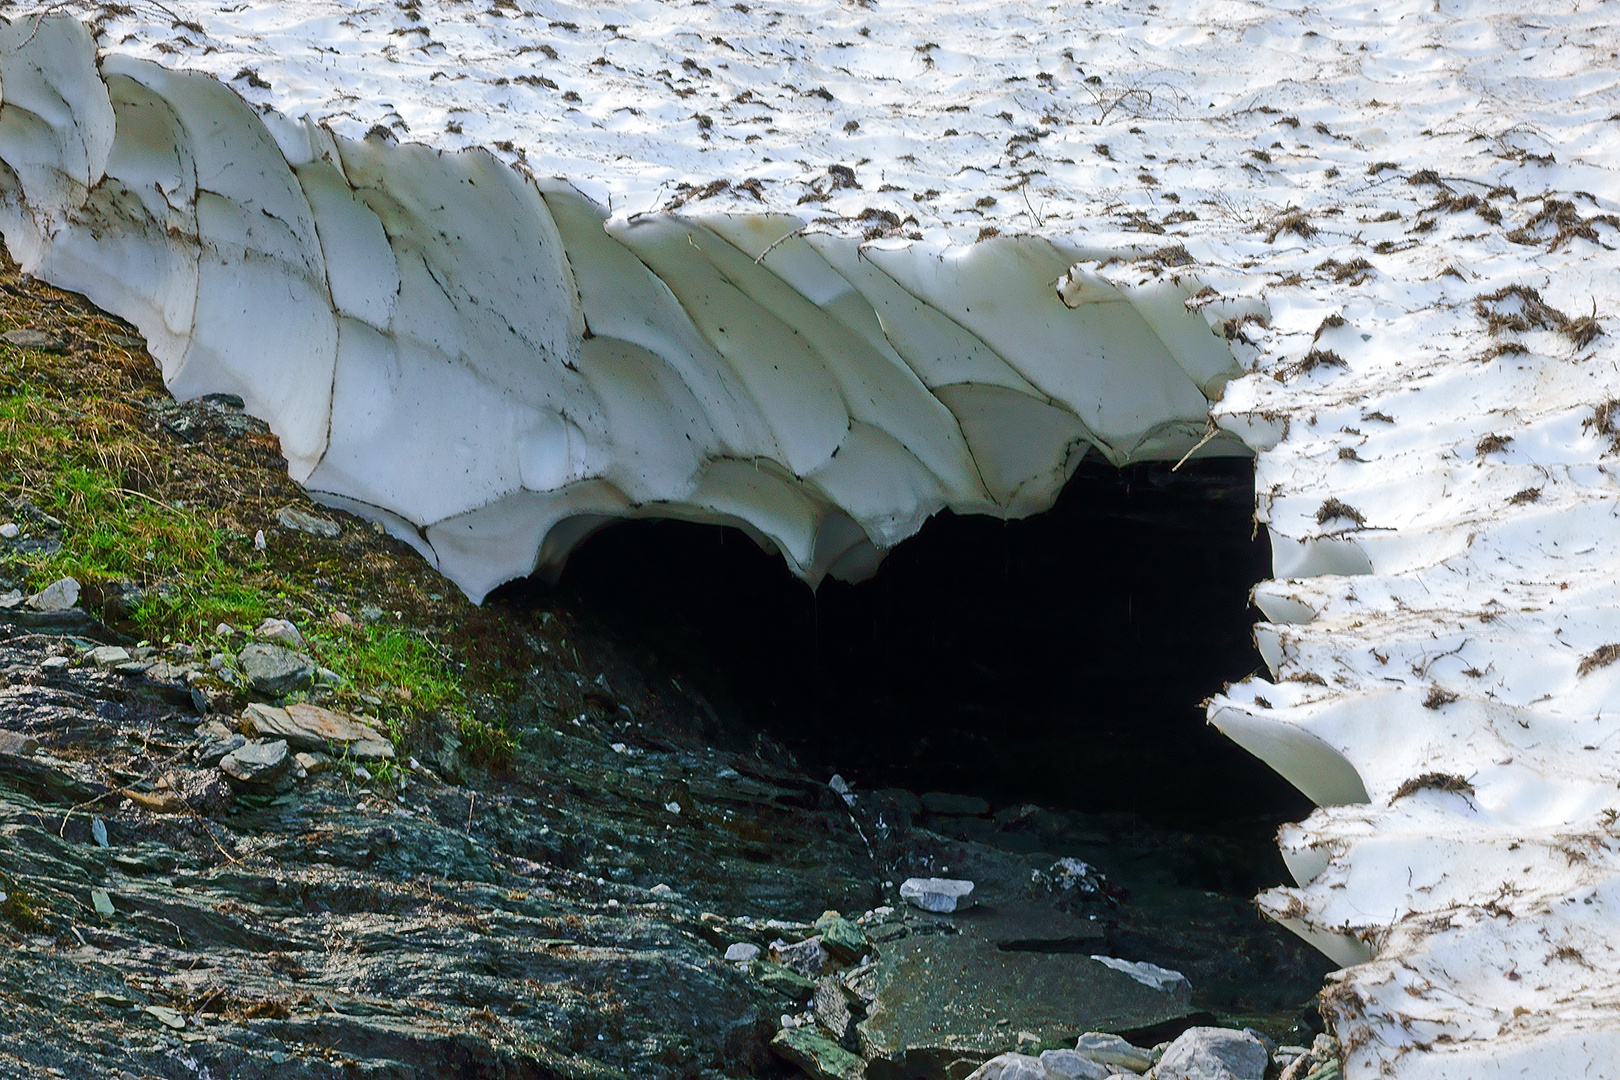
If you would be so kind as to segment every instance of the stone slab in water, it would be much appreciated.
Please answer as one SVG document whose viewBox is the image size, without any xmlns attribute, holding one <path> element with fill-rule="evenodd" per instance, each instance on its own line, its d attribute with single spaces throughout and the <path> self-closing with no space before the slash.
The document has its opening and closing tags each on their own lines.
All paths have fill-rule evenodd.
<svg viewBox="0 0 1620 1080">
<path fill-rule="evenodd" d="M 891 1077 L 943 1076 L 952 1061 L 981 1060 L 1015 1048 L 1019 1031 L 1033 1032 L 1044 1042 L 1071 1043 L 1086 1031 L 1125 1032 L 1153 1028 L 1192 1016 L 1192 1008 L 1081 955 L 1002 951 L 989 942 L 967 935 L 912 936 L 880 946 L 878 997 L 861 1027 L 864 1051 L 872 1060 L 870 1080 L 887 1080 Z"/>
<path fill-rule="evenodd" d="M 952 916 L 953 923 L 983 939 L 1009 949 L 1039 952 L 1060 952 L 1072 945 L 1077 952 L 1084 943 L 1101 940 L 1106 934 L 1100 922 L 1063 911 L 1049 902 L 1021 898 L 992 904 L 987 902 Z M 1095 948 L 1085 948 L 1086 953 L 1094 952 Z"/>
</svg>

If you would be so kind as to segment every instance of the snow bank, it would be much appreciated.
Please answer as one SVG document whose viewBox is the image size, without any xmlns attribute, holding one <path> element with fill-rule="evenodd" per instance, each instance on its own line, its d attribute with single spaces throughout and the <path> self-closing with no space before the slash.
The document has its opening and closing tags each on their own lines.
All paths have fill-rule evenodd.
<svg viewBox="0 0 1620 1080">
<path fill-rule="evenodd" d="M 479 148 L 449 151 L 373 135 L 359 140 L 255 110 L 214 77 L 113 54 L 97 65 L 90 34 L 75 20 L 13 23 L 1 72 L 15 132 L 0 136 L 0 159 L 15 163 L 6 203 L 8 240 L 26 270 L 88 295 L 141 328 L 177 397 L 234 392 L 280 436 L 291 474 L 321 499 L 386 523 L 474 597 L 538 568 L 557 569 L 580 539 L 609 519 L 652 515 L 738 525 L 779 552 L 806 581 L 868 576 L 883 554 L 940 509 L 1013 516 L 1046 508 L 1088 446 L 1119 462 L 1181 458 L 1202 439 L 1209 400 L 1237 365 L 1207 321 L 1181 304 L 1196 284 L 1094 280 L 1084 293 L 1053 286 L 1085 252 L 1061 241 L 1017 236 L 954 249 L 905 239 L 863 247 L 859 237 L 805 234 L 806 220 L 787 214 L 647 214 L 618 219 L 563 180 L 538 179 Z M 1230 437 L 1199 452 L 1243 452 Z M 63 165 L 41 171 L 36 162 L 52 153 Z"/>
<path fill-rule="evenodd" d="M 1611 319 L 1620 306 L 1620 34 L 1605 5 L 1558 0 L 1530 14 L 1485 0 L 1411 0 L 1316 9 L 1211 0 L 1172 7 L 987 2 L 562 4 L 248 5 L 229 12 L 181 0 L 167 7 L 93 8 L 94 22 L 23 19 L 0 34 L 0 227 L 27 268 L 136 322 L 178 396 L 232 390 L 274 425 L 294 474 L 324 499 L 384 521 L 476 597 L 503 579 L 559 564 L 584 534 L 616 517 L 660 515 L 739 524 L 807 579 L 859 576 L 938 508 L 1016 516 L 1045 507 L 1085 446 L 1120 462 L 1205 453 L 1257 453 L 1257 517 L 1271 533 L 1275 577 L 1255 590 L 1268 672 L 1212 700 L 1210 720 L 1289 778 L 1322 807 L 1279 838 L 1297 884 L 1265 893 L 1262 908 L 1344 964 L 1325 997 L 1349 1054 L 1346 1077 L 1620 1076 L 1617 997 L 1620 635 L 1616 598 L 1620 365 Z"/>
</svg>

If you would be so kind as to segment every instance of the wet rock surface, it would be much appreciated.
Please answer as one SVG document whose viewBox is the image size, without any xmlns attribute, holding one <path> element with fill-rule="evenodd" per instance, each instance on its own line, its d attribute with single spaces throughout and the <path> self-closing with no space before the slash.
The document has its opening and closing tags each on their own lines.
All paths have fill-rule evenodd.
<svg viewBox="0 0 1620 1080">
<path fill-rule="evenodd" d="M 883 987 L 863 1028 L 867 1049 L 875 1060 L 874 1077 L 950 1076 L 952 1063 L 979 1061 L 1025 1042 L 1047 1045 L 1070 1043 L 1087 1030 L 1159 1031 L 1193 1013 L 1179 1002 L 1083 956 L 1004 951 L 970 934 L 917 936 L 886 950 L 878 975 Z"/>
<path fill-rule="evenodd" d="M 419 762 L 390 761 L 381 780 L 350 759 L 294 750 L 276 731 L 348 737 L 358 720 L 300 703 L 201 717 L 185 684 L 203 664 L 138 648 L 138 675 L 98 664 L 92 643 L 0 624 L 0 707 L 19 753 L 0 754 L 1 853 L 0 1062 L 75 1075 L 227 1076 L 675 1076 L 962 1077 L 998 1054 L 1064 1050 L 1108 1031 L 1126 1034 L 1123 1061 L 1210 1013 L 1091 959 L 1134 935 L 1156 933 L 1091 862 L 1018 843 L 957 839 L 919 827 L 907 793 L 840 791 L 810 778 L 766 742 L 749 752 L 717 749 L 674 721 L 650 731 L 620 717 L 615 726 L 592 715 L 526 727 L 517 757 L 499 774 L 460 768 L 454 781 Z M 900 902 L 897 881 L 910 874 L 973 880 L 975 907 L 950 913 L 923 912 Z M 650 713 L 649 691 L 633 692 L 624 708 Z M 1046 1073 L 1084 1075 L 1059 1054 Z"/>
<path fill-rule="evenodd" d="M 362 786 L 338 769 L 281 790 L 253 791 L 204 763 L 233 718 L 202 719 L 155 689 L 81 662 L 71 642 L 0 625 L 0 709 L 17 735 L 39 741 L 35 756 L 0 755 L 0 888 L 7 896 L 0 908 L 0 1062 L 36 1074 L 53 1067 L 71 1075 L 212 1076 L 710 1076 L 778 1061 L 765 1048 L 795 996 L 722 959 L 731 918 L 706 912 L 759 912 L 801 932 L 827 906 L 864 911 L 880 890 L 844 807 L 820 785 L 756 757 L 721 756 L 689 742 L 647 745 L 630 766 L 592 727 L 566 724 L 540 732 L 509 774 L 452 786 L 420 767 L 404 786 Z M 251 748 L 290 764 L 284 741 L 237 746 L 237 759 Z M 681 813 L 665 809 L 678 777 Z M 112 914 L 98 913 L 95 890 L 106 892 Z M 91 818 L 101 820 L 109 846 L 97 844 Z"/>
</svg>

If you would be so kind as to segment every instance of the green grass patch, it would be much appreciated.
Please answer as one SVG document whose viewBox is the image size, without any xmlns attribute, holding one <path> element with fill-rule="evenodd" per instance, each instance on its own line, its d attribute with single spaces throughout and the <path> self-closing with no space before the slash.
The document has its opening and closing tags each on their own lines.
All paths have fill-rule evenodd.
<svg viewBox="0 0 1620 1080">
<path fill-rule="evenodd" d="M 64 576 L 81 582 L 84 607 L 124 633 L 158 646 L 183 643 L 233 658 L 245 638 L 215 633 L 221 623 L 250 633 L 266 616 L 290 619 L 301 629 L 314 662 L 336 674 L 315 696 L 323 705 L 368 715 L 399 744 L 436 748 L 440 733 L 453 733 L 473 762 L 504 767 L 519 747 L 496 709 L 472 708 L 472 686 L 480 702 L 520 690 L 503 677 L 503 654 L 524 649 L 523 640 L 462 601 L 404 546 L 354 521 L 345 521 L 339 538 L 313 538 L 276 525 L 280 507 L 303 504 L 306 496 L 288 479 L 275 435 L 238 416 L 191 411 L 183 432 L 151 357 L 126 343 L 131 327 L 111 321 L 82 300 L 18 276 L 14 266 L 0 260 L 0 331 L 21 325 L 48 331 L 63 345 L 43 351 L 0 344 L 0 520 L 14 520 L 24 529 L 21 543 L 0 544 L 0 588 L 39 589 Z M 372 622 L 357 617 L 370 606 L 394 613 Z M 254 533 L 267 533 L 267 548 L 256 548 Z"/>
<path fill-rule="evenodd" d="M 456 723 L 467 714 L 461 682 L 449 657 L 421 632 L 404 626 L 360 623 L 345 627 L 326 625 L 304 631 L 315 658 L 340 676 L 339 692 L 345 696 L 365 694 L 382 700 L 383 720 L 388 724 L 390 736 L 399 741 L 408 734 L 411 719 L 437 716 Z M 362 707 L 371 703 L 361 701 L 353 702 Z"/>
<path fill-rule="evenodd" d="M 410 744 L 425 734 L 424 724 L 446 725 L 455 732 L 469 761 L 493 768 L 506 767 L 519 747 L 517 740 L 506 728 L 503 718 L 487 720 L 473 714 L 463 688 L 464 678 L 451 657 L 422 631 L 407 626 L 372 623 L 338 627 L 327 623 L 305 634 L 315 658 L 339 675 L 338 698 L 357 711 L 377 714 L 396 744 Z M 375 765 L 367 765 L 374 776 L 380 776 Z"/>
<path fill-rule="evenodd" d="M 165 635 L 192 636 L 220 622 L 249 623 L 265 615 L 262 591 L 253 579 L 263 577 L 263 559 L 223 557 L 231 546 L 251 551 L 251 541 L 219 527 L 203 512 L 170 504 L 136 490 L 142 466 L 150 466 L 151 451 L 83 413 L 79 414 L 25 386 L 0 396 L 0 457 L 18 470 L 5 485 L 60 525 L 43 524 L 42 531 L 54 532 L 62 546 L 54 551 L 14 555 L 10 561 L 22 568 L 29 586 L 37 588 L 66 575 L 91 585 L 128 580 L 147 592 L 133 617 L 140 634 L 155 640 Z"/>
<path fill-rule="evenodd" d="M 116 403 L 104 415 L 93 398 L 69 404 L 41 393 L 36 381 L 8 380 L 0 386 L 0 460 L 11 466 L 0 493 L 29 502 L 52 521 L 24 523 L 33 531 L 60 539 L 59 549 L 10 556 L 9 573 L 20 572 L 31 590 L 70 575 L 93 592 L 127 580 L 143 591 L 124 627 L 146 640 L 204 642 L 221 622 L 250 630 L 268 615 L 308 614 L 298 619 L 316 661 L 339 675 L 338 704 L 379 715 L 398 742 L 420 722 L 435 716 L 449 722 L 488 761 L 504 756 L 505 732 L 474 721 L 467 711 L 455 663 L 421 632 L 403 625 L 360 623 L 341 628 L 312 617 L 332 605 L 297 574 L 277 570 L 247 535 L 220 525 L 218 510 L 180 505 L 142 490 L 174 469 L 174 448 L 149 437 L 119 414 L 134 412 Z"/>
</svg>

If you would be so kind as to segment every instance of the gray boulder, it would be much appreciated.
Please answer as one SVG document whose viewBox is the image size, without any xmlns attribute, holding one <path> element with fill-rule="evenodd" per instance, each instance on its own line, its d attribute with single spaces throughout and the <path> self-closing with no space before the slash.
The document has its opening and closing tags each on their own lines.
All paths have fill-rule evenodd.
<svg viewBox="0 0 1620 1080">
<path fill-rule="evenodd" d="M 1045 1080 L 1046 1074 L 1040 1059 L 1020 1053 L 1004 1053 L 989 1060 L 968 1076 L 967 1080 Z"/>
<path fill-rule="evenodd" d="M 301 633 L 295 624 L 288 620 L 275 618 L 265 618 L 254 631 L 258 636 L 269 642 L 281 644 L 294 649 L 305 649 L 307 645 Z"/>
<path fill-rule="evenodd" d="M 217 766 L 225 756 L 244 746 L 248 740 L 241 735 L 232 731 L 219 721 L 208 721 L 198 726 L 196 730 L 199 740 L 196 752 L 198 764 L 207 767 Z"/>
<path fill-rule="evenodd" d="M 295 765 L 285 740 L 248 742 L 227 754 L 220 760 L 219 768 L 239 784 L 252 788 L 266 788 L 275 786 L 290 775 Z"/>
<path fill-rule="evenodd" d="M 26 605 L 38 611 L 60 611 L 70 609 L 77 605 L 80 595 L 80 585 L 74 578 L 65 577 L 47 586 L 39 592 L 27 598 Z"/>
<path fill-rule="evenodd" d="M 1245 1032 L 1209 1027 L 1194 1027 L 1185 1032 L 1169 1046 L 1151 1074 L 1154 1080 L 1263 1080 L 1268 1064 L 1268 1055 L 1265 1046 L 1258 1038 Z"/>
<path fill-rule="evenodd" d="M 132 655 L 123 647 L 111 645 L 105 645 L 89 650 L 85 655 L 85 659 L 96 667 L 105 669 L 129 662 Z"/>
<path fill-rule="evenodd" d="M 260 643 L 246 645 L 237 658 L 241 671 L 255 691 L 270 697 L 283 697 L 296 691 L 308 689 L 313 681 L 314 665 L 308 658 L 280 646 Z"/>
<path fill-rule="evenodd" d="M 779 963 L 807 978 L 813 979 L 820 976 L 827 968 L 830 962 L 830 956 L 818 935 L 791 945 L 778 944 L 773 947 Z"/>
<path fill-rule="evenodd" d="M 1095 867 L 1077 858 L 1067 857 L 1056 860 L 1047 870 L 1035 872 L 1032 883 L 1054 894 L 1092 897 L 1102 894 L 1106 879 Z"/>
<path fill-rule="evenodd" d="M 1098 1032 L 1087 1032 L 1079 1037 L 1075 1046 L 1076 1051 L 1092 1060 L 1114 1068 L 1116 1072 L 1126 1071 L 1136 1073 L 1144 1072 L 1152 1066 L 1153 1060 L 1148 1050 L 1137 1047 L 1118 1035 Z"/>
<path fill-rule="evenodd" d="M 812 999 L 812 1007 L 822 1028 L 834 1036 L 835 1040 L 847 1047 L 858 1046 L 858 1036 L 856 1030 L 857 1017 L 853 1008 L 851 996 L 835 976 L 825 976 L 819 981 Z"/>
<path fill-rule="evenodd" d="M 1106 1080 L 1115 1074 L 1115 1069 L 1096 1061 L 1073 1049 L 1053 1049 L 1040 1053 L 1039 1060 L 1048 1080 Z"/>
</svg>

